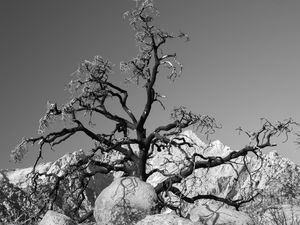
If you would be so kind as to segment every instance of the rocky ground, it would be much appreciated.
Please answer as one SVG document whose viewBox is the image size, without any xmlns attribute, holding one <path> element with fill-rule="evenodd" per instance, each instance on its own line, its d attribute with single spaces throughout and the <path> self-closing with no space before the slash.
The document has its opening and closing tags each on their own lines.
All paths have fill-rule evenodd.
<svg viewBox="0 0 300 225">
<path fill-rule="evenodd" d="M 151 209 L 148 216 L 144 215 L 137 224 L 212 224 L 216 225 L 227 224 L 265 224 L 269 225 L 286 224 L 299 224 L 300 212 L 300 188 L 299 184 L 300 174 L 300 168 L 290 160 L 282 157 L 277 152 L 271 152 L 258 158 L 254 155 L 246 158 L 236 160 L 232 163 L 205 170 L 199 170 L 186 179 L 178 187 L 182 189 L 187 196 L 193 196 L 197 194 L 212 194 L 222 197 L 228 197 L 232 199 L 247 198 L 251 195 L 258 194 L 256 199 L 247 204 L 238 211 L 233 208 L 217 202 L 201 200 L 193 204 L 185 204 L 174 196 L 167 196 L 166 200 L 173 204 L 177 204 L 181 214 L 184 218 L 177 216 L 173 210 L 165 210 L 160 215 Z M 29 194 L 32 187 L 28 177 L 32 168 L 5 170 L 0 171 L 0 221 L 4 224 L 18 224 L 27 219 L 39 209 L 47 199 L 35 199 Z M 113 175 L 98 175 L 89 182 L 84 195 L 82 207 L 78 208 L 77 213 L 70 213 L 70 209 L 76 207 L 77 202 L 69 193 L 72 188 L 72 180 L 61 184 L 63 188 L 59 195 L 60 199 L 54 208 L 54 212 L 50 210 L 39 224 L 77 224 L 68 217 L 77 219 L 95 209 L 97 215 L 103 213 L 103 208 L 95 207 L 95 203 L 104 200 L 96 200 L 99 195 L 113 180 Z M 208 156 L 225 156 L 233 150 L 217 141 L 207 144 L 203 143 L 192 131 L 187 131 L 182 134 L 185 139 L 195 144 L 196 146 L 185 150 L 190 154 L 198 152 Z M 180 166 L 184 166 L 184 158 L 181 151 L 174 148 L 168 153 L 157 153 L 151 162 L 151 168 L 163 168 L 169 172 L 180 169 Z M 37 167 L 37 171 L 62 175 L 68 170 L 68 166 L 84 157 L 85 153 L 81 150 L 66 155 L 52 163 L 41 164 Z M 163 175 L 155 173 L 146 181 L 153 186 L 166 179 Z M 45 192 L 54 181 L 45 177 L 39 180 L 41 187 L 40 191 Z M 150 193 L 149 189 L 133 191 L 129 193 Z M 88 224 L 96 224 L 92 215 Z M 130 188 L 133 183 L 122 182 Z M 166 159 L 172 159 L 172 163 L 166 163 Z M 106 189 L 106 193 L 111 193 L 112 189 Z M 140 200 L 144 203 L 145 196 Z M 36 222 L 42 219 L 42 215 Z M 134 183 L 139 184 L 139 180 Z M 35 205 L 29 203 L 33 201 Z M 142 184 L 137 186 L 142 187 Z"/>
</svg>

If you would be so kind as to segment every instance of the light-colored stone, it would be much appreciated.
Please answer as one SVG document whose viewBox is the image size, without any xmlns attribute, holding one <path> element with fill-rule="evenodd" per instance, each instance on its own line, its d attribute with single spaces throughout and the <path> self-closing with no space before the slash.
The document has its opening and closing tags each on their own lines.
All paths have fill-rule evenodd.
<svg viewBox="0 0 300 225">
<path fill-rule="evenodd" d="M 157 212 L 156 208 L 157 204 L 157 196 L 152 186 L 136 177 L 122 177 L 114 180 L 112 184 L 103 190 L 95 202 L 94 215 L 97 225 L 123 225 L 134 224 L 138 221 L 142 219 L 146 216 Z"/>
<path fill-rule="evenodd" d="M 213 194 L 220 197 L 235 199 L 247 198 L 252 190 L 257 190 L 260 194 L 248 207 L 246 203 L 241 209 L 248 213 L 252 217 L 260 213 L 264 214 L 269 206 L 290 204 L 290 200 L 296 201 L 299 206 L 300 186 L 300 167 L 289 160 L 281 157 L 277 152 L 271 152 L 266 155 L 262 154 L 261 156 L 263 160 L 252 157 L 247 157 L 247 168 L 244 164 L 244 158 L 235 159 L 232 164 L 227 164 L 212 168 L 195 170 L 193 174 L 185 179 L 183 183 L 175 185 L 187 196 L 191 197 L 201 194 Z M 14 201 L 0 201 L 0 207 L 2 207 L 2 219 L 6 224 L 16 222 L 11 219 L 10 212 L 21 207 L 23 214 L 30 213 L 25 202 L 21 201 L 30 189 L 31 185 L 30 180 L 27 175 L 32 171 L 32 167 L 27 169 L 0 170 L 0 189 L 7 196 L 13 196 L 14 199 L 21 199 Z M 168 151 L 154 152 L 154 156 L 148 163 L 147 172 L 156 168 L 172 173 L 178 172 L 183 167 L 189 165 L 185 154 L 180 149 L 173 147 Z M 203 154 L 205 157 L 214 156 L 220 156 L 224 157 L 232 152 L 230 148 L 218 141 L 216 141 L 206 144 L 199 139 L 192 131 L 184 131 L 181 135 L 185 140 L 196 145 L 189 147 L 186 145 L 182 147 L 190 156 L 195 153 Z M 103 188 L 110 184 L 113 177 L 111 174 L 105 175 L 98 174 L 91 179 L 85 193 L 85 199 L 83 203 L 83 209 L 78 212 L 80 217 L 87 212 L 93 209 L 95 200 Z M 67 171 L 70 164 L 73 164 L 86 157 L 83 151 L 78 151 L 66 155 L 52 163 L 47 163 L 39 165 L 35 169 L 41 173 L 46 172 L 52 172 L 60 175 Z M 67 203 L 62 195 L 61 198 L 56 202 L 56 206 L 61 210 L 73 208 L 75 202 L 71 198 Z M 159 173 L 155 173 L 146 181 L 154 186 L 168 178 Z M 181 213 L 185 216 L 196 206 L 192 204 L 183 204 Z M 51 185 L 46 176 L 41 176 L 38 183 L 45 186 Z M 167 195 L 166 199 L 172 203 L 179 203 L 178 198 L 174 195 Z M 88 172 L 96 172 L 99 168 L 91 163 L 88 168 Z M 65 185 L 61 186 L 63 191 L 69 192 L 69 183 L 65 181 Z M 99 158 L 100 161 L 109 163 L 110 157 Z M 138 149 L 134 144 L 132 147 L 134 151 Z M 287 214 L 296 215 L 288 212 L 289 210 L 284 210 Z M 120 159 L 117 155 L 112 161 Z M 202 203 L 208 202 L 205 200 L 198 200 Z M 62 212 L 67 215 L 68 210 Z M 235 182 L 238 177 L 240 182 Z M 251 177 L 248 171 L 252 171 Z"/>
<path fill-rule="evenodd" d="M 221 207 L 215 204 L 204 204 L 202 205 L 200 204 L 196 206 L 190 211 L 190 217 L 191 221 L 197 222 L 201 222 L 206 225 L 225 225 L 223 224 L 230 225 L 254 225 L 249 216 L 245 213 L 229 208 Z"/>
<path fill-rule="evenodd" d="M 0 221 L 9 222 L 14 222 L 14 218 L 18 218 L 10 214 L 17 212 L 24 215 L 24 218 L 31 217 L 32 208 L 28 209 L 28 202 L 25 198 L 30 196 L 30 190 L 33 184 L 31 178 L 32 167 L 21 169 L 10 169 L 0 170 L 0 192 L 6 196 L 15 199 L 9 202 L 6 198 L 3 202 L 0 195 Z M 108 186 L 112 181 L 114 177 L 110 174 L 97 174 L 91 178 L 87 187 L 84 192 L 85 197 L 79 210 L 77 216 L 77 212 L 70 214 L 70 209 L 77 207 L 77 198 L 76 194 L 70 195 L 76 186 L 71 183 L 76 180 L 71 177 L 67 178 L 65 181 L 60 183 L 60 193 L 55 202 L 54 205 L 55 210 L 59 211 L 73 219 L 77 219 L 93 209 L 95 200 L 104 188 Z M 70 167 L 70 165 L 75 164 L 81 160 L 83 160 L 88 156 L 81 150 L 65 155 L 55 161 L 42 164 L 36 166 L 36 171 L 40 173 L 51 173 L 62 176 Z M 39 190 L 46 189 L 52 187 L 56 179 L 49 179 L 49 176 L 41 176 L 38 178 Z M 40 195 L 41 198 L 34 199 L 42 204 L 47 200 L 46 195 Z M 90 172 L 94 172 L 98 170 L 97 166 L 91 167 L 90 165 L 87 170 Z M 81 173 L 86 171 L 78 171 L 76 172 L 79 178 Z M 40 194 L 36 191 L 37 196 Z M 18 209 L 22 209 L 20 213 Z"/>
<path fill-rule="evenodd" d="M 262 217 L 262 223 L 266 225 L 280 224 L 295 225 L 300 223 L 300 207 L 296 205 L 285 204 L 283 205 L 279 205 L 271 206 L 267 209 L 266 210 Z"/>
<path fill-rule="evenodd" d="M 40 221 L 39 225 L 76 225 L 76 223 L 68 217 L 60 213 L 50 210 L 44 215 L 44 216 L 42 220 Z"/>
<path fill-rule="evenodd" d="M 162 214 L 150 215 L 146 216 L 143 220 L 139 221 L 136 225 L 203 225 L 202 223 L 198 222 L 193 222 L 190 220 L 183 218 L 180 217 L 175 214 L 171 213 L 167 213 L 169 214 Z"/>
</svg>

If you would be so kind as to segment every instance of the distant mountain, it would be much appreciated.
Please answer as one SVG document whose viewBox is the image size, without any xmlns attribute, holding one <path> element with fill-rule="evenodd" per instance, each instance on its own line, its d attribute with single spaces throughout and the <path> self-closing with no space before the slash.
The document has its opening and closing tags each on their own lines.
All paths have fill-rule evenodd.
<svg viewBox="0 0 300 225">
<path fill-rule="evenodd" d="M 4 170 L 0 170 L 0 199 L 4 201 L 0 201 L 0 223 L 23 221 L 29 219 L 31 213 L 33 215 L 41 209 L 48 199 L 47 193 L 49 193 L 49 187 L 53 188 L 57 181 L 55 177 L 62 176 L 70 170 L 70 165 L 74 164 L 86 156 L 82 150 L 81 150 L 65 155 L 54 162 L 50 162 L 38 165 L 36 169 L 39 173 L 54 174 L 54 176 L 49 177 L 41 175 L 37 181 L 38 189 L 34 192 L 39 192 L 40 199 L 34 199 L 34 195 L 31 195 L 33 186 L 31 178 L 32 167 L 22 169 Z M 78 173 L 73 175 L 65 181 L 61 181 L 59 185 L 61 186 L 56 199 L 56 204 L 52 207 L 56 210 L 74 218 L 79 218 L 93 209 L 95 200 L 102 190 L 112 182 L 113 178 L 111 175 L 96 174 L 94 178 L 91 179 L 84 193 L 84 197 L 82 207 L 76 208 L 78 204 L 78 198 L 79 191 L 74 190 L 77 184 L 73 178 L 80 175 Z M 72 209 L 76 209 L 76 213 L 72 213 Z M 33 206 L 29 205 L 32 200 Z M 44 214 L 47 210 L 47 207 L 44 211 Z M 33 208 L 32 211 L 28 209 Z"/>
<path fill-rule="evenodd" d="M 193 191 L 188 191 L 191 196 L 196 193 L 212 193 L 223 197 L 240 198 L 243 194 L 242 192 L 250 191 L 254 188 L 256 192 L 265 193 L 275 192 L 279 195 L 279 190 L 285 191 L 283 186 L 287 185 L 291 186 L 299 183 L 300 167 L 288 159 L 282 157 L 274 151 L 267 154 L 261 154 L 259 158 L 253 154 L 243 158 L 241 157 L 232 161 L 232 163 L 228 163 L 217 167 L 205 169 L 195 170 L 195 173 L 188 179 L 194 179 L 193 184 Z M 182 151 L 177 148 L 172 148 L 167 152 L 157 152 L 151 162 L 152 168 L 162 168 L 169 172 L 178 170 L 189 162 L 185 159 L 185 154 L 191 155 L 196 152 L 201 154 L 206 157 L 211 156 L 218 156 L 223 157 L 234 151 L 217 139 L 209 144 L 203 142 L 190 130 L 182 133 L 182 136 L 185 140 L 195 144 L 193 147 L 184 146 Z M 148 181 L 154 185 L 164 179 L 163 175 L 155 173 Z"/>
<path fill-rule="evenodd" d="M 211 194 L 232 199 L 248 198 L 253 194 L 259 194 L 255 200 L 240 208 L 257 222 L 256 224 L 273 224 L 261 219 L 264 214 L 266 219 L 274 214 L 274 209 L 278 209 L 277 212 L 285 213 L 288 218 L 300 215 L 299 198 L 300 194 L 300 167 L 288 159 L 281 157 L 277 152 L 271 152 L 267 154 L 263 154 L 258 158 L 254 155 L 236 159 L 231 163 L 208 169 L 197 170 L 189 177 L 182 182 L 178 187 L 182 189 L 183 193 L 188 196 L 194 196 L 198 194 Z M 4 222 L 25 219 L 34 211 L 27 210 L 30 206 L 27 201 L 30 197 L 28 194 L 32 187 L 27 175 L 31 172 L 32 168 L 24 168 L 26 169 L 0 170 L 0 200 L 0 218 L 0 222 Z M 179 171 L 182 167 L 186 166 L 188 162 L 185 158 L 186 154 L 191 155 L 196 152 L 200 153 L 206 157 L 211 156 L 217 156 L 224 157 L 234 150 L 217 140 L 207 144 L 200 140 L 194 132 L 190 131 L 185 131 L 180 136 L 194 145 L 192 147 L 184 146 L 180 149 L 171 147 L 169 151 L 156 152 L 150 162 L 149 170 L 156 168 L 160 168 L 170 173 L 175 171 Z M 79 214 L 70 216 L 77 216 L 79 217 L 93 209 L 95 199 L 103 189 L 110 184 L 113 178 L 112 175 L 98 175 L 91 180 L 85 193 L 84 206 L 78 209 Z M 69 166 L 86 156 L 83 151 L 77 151 L 66 155 L 53 162 L 38 165 L 36 169 L 40 172 L 52 173 L 61 176 L 69 170 Z M 61 183 L 63 190 L 59 194 L 59 203 L 55 206 L 57 210 L 66 214 L 69 213 L 71 208 L 76 206 L 76 199 L 71 199 L 69 189 L 72 188 L 72 179 Z M 195 207 L 208 203 L 215 204 L 228 209 L 229 207 L 214 202 L 202 200 L 192 205 L 184 204 L 174 196 L 166 196 L 166 200 L 178 205 L 178 207 L 182 207 L 182 212 L 187 216 L 194 211 Z M 154 186 L 167 178 L 158 173 L 154 173 L 147 181 Z M 41 191 L 45 191 L 52 185 L 54 181 L 45 177 L 39 180 L 39 184 L 42 186 Z M 36 208 L 40 208 L 41 199 L 36 199 Z M 19 214 L 22 210 L 28 212 L 21 215 Z M 295 214 L 291 214 L 294 209 Z"/>
<path fill-rule="evenodd" d="M 246 204 L 241 210 L 246 212 L 252 217 L 262 214 L 267 213 L 269 209 L 273 210 L 275 207 L 279 212 L 283 207 L 286 211 L 281 213 L 289 215 L 293 214 L 291 208 L 299 207 L 299 211 L 294 216 L 300 217 L 300 167 L 288 159 L 280 156 L 277 152 L 274 151 L 267 154 L 261 154 L 259 158 L 253 154 L 243 158 L 241 157 L 232 161 L 232 163 L 228 163 L 217 167 L 205 169 L 197 170 L 179 185 L 183 193 L 190 197 L 200 194 L 213 194 L 220 197 L 225 197 L 234 200 L 243 198 L 247 199 L 254 195 L 258 194 L 255 201 Z M 151 161 L 152 169 L 157 168 L 164 169 L 166 173 L 178 171 L 189 162 L 185 159 L 186 153 L 190 156 L 196 152 L 206 156 L 218 156 L 223 157 L 234 151 L 217 139 L 209 144 L 206 144 L 199 139 L 196 134 L 189 130 L 182 133 L 182 138 L 191 143 L 196 143 L 193 147 L 184 146 L 183 151 L 177 148 L 172 148 L 167 152 L 157 152 Z M 194 206 L 188 205 L 183 205 L 174 195 L 166 199 L 178 205 L 178 207 L 183 207 L 183 210 L 187 215 Z M 167 178 L 161 174 L 155 173 L 147 180 L 154 186 Z M 210 202 L 202 200 L 194 205 Z M 228 207 L 221 204 L 221 207 Z M 268 224 L 266 221 L 261 224 Z"/>
</svg>

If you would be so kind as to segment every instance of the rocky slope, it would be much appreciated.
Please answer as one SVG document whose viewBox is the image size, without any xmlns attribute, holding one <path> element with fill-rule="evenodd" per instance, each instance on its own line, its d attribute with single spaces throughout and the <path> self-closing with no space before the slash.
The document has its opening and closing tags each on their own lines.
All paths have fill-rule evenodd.
<svg viewBox="0 0 300 225">
<path fill-rule="evenodd" d="M 32 190 L 33 186 L 31 179 L 32 168 L 17 169 L 9 170 L 0 170 L 0 223 L 15 222 L 33 219 L 29 217 L 39 212 L 41 210 L 48 199 L 49 187 L 53 188 L 55 186 L 58 176 L 62 176 L 70 170 L 70 165 L 74 164 L 86 156 L 83 151 L 79 150 L 65 155 L 54 162 L 50 162 L 38 165 L 35 170 L 41 173 L 45 173 L 46 175 L 40 177 L 37 181 L 39 188 L 35 191 Z M 79 190 L 74 189 L 78 185 L 75 181 L 74 176 L 80 174 L 75 174 L 66 180 L 59 183 L 60 187 L 53 209 L 72 217 L 78 218 L 88 213 L 93 209 L 95 201 L 100 192 L 111 183 L 113 179 L 112 176 L 107 175 L 97 174 L 91 179 L 84 193 L 83 202 L 82 206 L 77 209 L 78 203 Z M 76 213 L 72 213 L 72 209 L 76 209 Z M 47 209 L 44 209 L 41 216 L 45 213 Z M 38 199 L 34 198 L 39 195 Z M 33 195 L 30 193 L 36 193 Z"/>
<path fill-rule="evenodd" d="M 273 151 L 267 154 L 263 154 L 259 157 L 252 155 L 234 160 L 230 164 L 226 164 L 213 168 L 199 170 L 195 170 L 194 174 L 184 180 L 179 186 L 185 195 L 191 197 L 200 194 L 211 194 L 232 199 L 247 199 L 254 195 L 258 194 L 256 200 L 245 205 L 241 210 L 247 213 L 257 221 L 257 215 L 265 214 L 268 210 L 276 208 L 284 214 L 289 215 L 292 213 L 288 208 L 300 206 L 300 167 L 290 160 L 280 156 L 278 153 Z M 224 157 L 233 151 L 230 147 L 226 146 L 217 140 L 209 144 L 205 144 L 191 131 L 185 131 L 181 136 L 190 142 L 195 143 L 194 147 L 185 147 L 184 152 L 176 148 L 172 148 L 169 152 L 160 152 L 156 154 L 151 163 L 152 168 L 162 168 L 169 173 L 178 171 L 188 163 L 185 159 L 186 151 L 190 156 L 196 152 L 206 156 L 217 156 Z M 182 207 L 187 216 L 195 206 L 201 207 L 211 201 L 200 201 L 193 205 L 180 205 L 181 203 L 176 197 L 172 196 L 168 200 L 173 203 L 178 203 L 178 207 Z M 155 185 L 167 178 L 157 172 L 151 176 L 148 181 Z M 221 207 L 229 208 L 228 207 L 218 204 Z"/>
<path fill-rule="evenodd" d="M 239 158 L 229 163 L 213 168 L 199 170 L 195 170 L 194 174 L 185 181 L 187 186 L 189 186 L 189 195 L 191 196 L 196 193 L 216 194 L 223 197 L 237 198 L 243 196 L 244 192 L 249 193 L 253 188 L 257 192 L 274 193 L 278 196 L 287 197 L 287 195 L 293 195 L 293 193 L 287 193 L 289 187 L 295 191 L 295 195 L 299 194 L 299 187 L 296 187 L 299 182 L 300 167 L 288 159 L 280 156 L 277 152 L 274 151 L 267 154 L 262 154 L 259 158 L 254 155 L 251 155 L 244 158 Z M 181 135 L 187 140 L 195 144 L 194 147 L 185 147 L 184 150 L 190 155 L 196 152 L 200 153 L 206 157 L 211 156 L 217 156 L 224 157 L 233 151 L 230 147 L 226 146 L 217 140 L 209 144 L 203 143 L 192 131 L 186 131 Z M 162 168 L 169 172 L 178 170 L 188 162 L 184 159 L 186 153 L 182 153 L 182 151 L 176 148 L 172 148 L 169 153 L 164 152 L 157 153 L 151 162 L 152 168 Z M 164 176 L 158 173 L 156 173 L 149 178 L 149 182 L 155 185 L 163 180 Z"/>
<path fill-rule="evenodd" d="M 300 191 L 300 169 L 298 165 L 274 152 L 271 152 L 258 158 L 255 155 L 244 158 L 240 158 L 228 164 L 213 168 L 196 171 L 179 186 L 187 196 L 193 196 L 199 194 L 212 194 L 233 199 L 249 198 L 251 194 L 259 194 L 256 200 L 248 204 L 241 209 L 245 214 L 244 221 L 248 221 L 250 217 L 254 220 L 256 224 L 277 224 L 271 221 L 276 212 L 279 216 L 283 215 L 291 220 L 299 215 L 300 219 L 299 201 Z M 26 176 L 31 172 L 31 167 L 26 169 L 4 170 L 0 170 L 0 200 L 0 222 L 22 220 L 26 219 L 26 213 L 20 216 L 20 210 L 30 208 L 27 201 L 30 188 L 30 183 Z M 181 135 L 189 142 L 194 143 L 194 147 L 184 148 L 185 152 L 190 155 L 196 152 L 200 153 L 206 156 L 224 156 L 228 154 L 233 150 L 223 144 L 219 141 L 215 141 L 209 144 L 203 142 L 191 131 L 186 131 Z M 165 152 L 156 153 L 154 158 L 151 160 L 149 169 L 158 168 L 162 168 L 169 172 L 178 170 L 187 163 L 184 158 L 184 154 L 181 149 L 172 148 L 169 153 Z M 82 213 L 87 212 L 93 208 L 95 200 L 103 188 L 112 182 L 112 176 L 98 175 L 89 183 L 85 196 L 83 207 L 79 209 Z M 60 175 L 64 174 L 68 169 L 69 165 L 79 160 L 86 155 L 81 151 L 77 151 L 66 155 L 54 162 L 38 165 L 37 170 L 41 172 L 54 173 Z M 210 208 L 222 208 L 221 212 L 225 212 L 222 221 L 227 221 L 228 210 L 233 210 L 232 208 L 209 201 L 200 201 L 192 205 L 188 205 L 184 204 L 173 196 L 169 196 L 169 201 L 175 202 L 182 210 L 183 214 L 190 218 L 207 217 L 207 215 L 200 215 L 196 209 L 200 209 L 208 204 Z M 71 181 L 64 183 L 64 192 L 61 192 L 61 204 L 56 206 L 59 212 L 66 213 L 77 203 L 74 199 L 66 198 Z M 165 179 L 163 175 L 155 173 L 148 180 L 153 186 Z M 40 181 L 46 188 L 50 181 L 45 179 Z M 211 218 L 218 224 L 213 214 L 211 214 Z M 246 222 L 238 222 L 235 224 L 245 224 Z M 33 213 L 29 209 L 28 214 Z M 261 220 L 262 216 L 265 220 Z"/>
</svg>

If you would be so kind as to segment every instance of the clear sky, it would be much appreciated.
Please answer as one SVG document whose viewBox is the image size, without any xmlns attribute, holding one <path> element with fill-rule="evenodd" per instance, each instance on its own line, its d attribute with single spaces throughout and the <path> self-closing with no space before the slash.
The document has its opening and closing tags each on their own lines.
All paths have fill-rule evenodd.
<svg viewBox="0 0 300 225">
<path fill-rule="evenodd" d="M 185 105 L 196 113 L 213 115 L 224 127 L 210 138 L 217 139 L 236 150 L 247 144 L 247 138 L 238 135 L 235 129 L 240 126 L 251 130 L 259 128 L 261 116 L 274 121 L 291 117 L 300 122 L 299 88 L 300 56 L 300 1 L 296 0 L 285 1 L 279 0 L 228 0 L 224 1 L 214 0 L 156 0 L 155 3 L 161 14 L 157 21 L 161 27 L 173 32 L 184 31 L 190 35 L 191 42 L 171 42 L 170 53 L 177 52 L 178 58 L 184 66 L 183 75 L 174 83 L 161 79 L 159 91 L 167 96 L 166 111 L 161 110 L 158 106 L 154 108 L 154 113 L 148 124 L 151 131 L 156 126 L 168 123 L 170 110 L 177 105 Z M 69 100 L 69 95 L 63 88 L 71 79 L 70 74 L 76 70 L 79 63 L 85 59 L 91 59 L 96 55 L 100 55 L 116 64 L 113 81 L 130 89 L 130 105 L 138 112 L 144 100 L 143 89 L 123 85 L 124 76 L 119 71 L 119 62 L 135 56 L 137 51 L 133 37 L 134 33 L 129 26 L 127 21 L 122 18 L 122 13 L 135 6 L 132 0 L 63 0 L 28 0 L 24 1 L 10 0 L 0 0 L 0 94 L 1 98 L 0 127 L 0 168 L 22 167 L 32 165 L 37 152 L 33 150 L 20 166 L 9 163 L 9 153 L 24 136 L 29 137 L 37 135 L 38 122 L 45 112 L 47 100 L 56 101 L 60 105 Z M 44 161 L 53 160 L 66 153 L 81 149 L 87 149 L 90 144 L 87 139 L 80 136 L 57 148 L 55 152 L 46 153 Z M 292 141 L 281 145 L 277 149 L 281 154 L 300 164 L 300 150 Z"/>
</svg>

